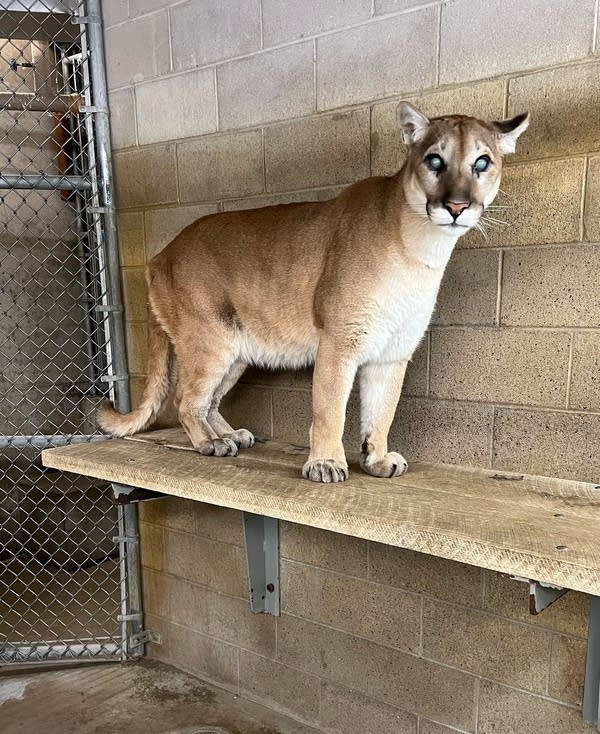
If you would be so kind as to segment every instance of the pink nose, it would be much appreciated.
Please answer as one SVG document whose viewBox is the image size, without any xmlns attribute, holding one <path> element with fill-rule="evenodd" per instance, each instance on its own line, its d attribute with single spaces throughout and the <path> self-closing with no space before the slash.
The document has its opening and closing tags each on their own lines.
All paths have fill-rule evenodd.
<svg viewBox="0 0 600 734">
<path fill-rule="evenodd" d="M 460 214 L 470 206 L 470 202 L 462 201 L 457 202 L 453 201 L 446 201 L 445 204 L 446 209 L 448 210 L 455 220 L 457 219 Z"/>
</svg>

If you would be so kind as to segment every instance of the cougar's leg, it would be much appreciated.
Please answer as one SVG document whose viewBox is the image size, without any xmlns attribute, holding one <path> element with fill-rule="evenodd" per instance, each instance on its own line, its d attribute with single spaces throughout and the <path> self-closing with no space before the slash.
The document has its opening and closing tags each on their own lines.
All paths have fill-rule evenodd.
<svg viewBox="0 0 600 734">
<path fill-rule="evenodd" d="M 180 421 L 196 450 L 203 455 L 225 456 L 238 454 L 238 445 L 230 438 L 220 437 L 210 424 L 208 418 L 214 395 L 224 380 L 235 359 L 227 333 L 217 324 L 204 324 L 200 330 L 195 323 L 193 328 L 182 330 L 173 341 L 178 365 L 178 378 L 175 399 Z"/>
<path fill-rule="evenodd" d="M 246 363 L 237 360 L 232 366 L 213 395 L 207 418 L 208 422 L 214 431 L 223 439 L 227 438 L 233 440 L 239 448 L 248 448 L 254 445 L 254 437 L 252 433 L 246 429 L 234 429 L 225 419 L 219 411 L 220 404 L 225 395 L 230 391 L 237 382 L 247 367 Z"/>
<path fill-rule="evenodd" d="M 337 482 L 347 480 L 348 468 L 342 441 L 346 407 L 356 370 L 355 364 L 351 357 L 343 354 L 334 340 L 323 334 L 319 344 L 315 365 L 313 381 L 313 422 L 311 428 L 311 448 L 309 457 L 303 468 L 303 476 L 313 481 L 324 482 Z"/>
<path fill-rule="evenodd" d="M 361 467 L 365 472 L 378 477 L 390 477 L 402 475 L 408 469 L 408 464 L 402 455 L 396 452 L 388 452 L 387 438 L 400 395 L 407 365 L 405 361 L 392 363 L 364 365 L 360 370 L 361 426 Z"/>
</svg>

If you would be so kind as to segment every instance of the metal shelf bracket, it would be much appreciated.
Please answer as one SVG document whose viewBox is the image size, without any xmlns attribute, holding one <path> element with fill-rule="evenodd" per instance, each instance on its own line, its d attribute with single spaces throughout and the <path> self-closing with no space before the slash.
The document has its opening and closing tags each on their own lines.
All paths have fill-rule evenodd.
<svg viewBox="0 0 600 734">
<path fill-rule="evenodd" d="M 243 512 L 243 524 L 249 583 L 251 609 L 255 613 L 267 613 L 276 616 L 280 616 L 280 584 L 279 561 L 279 535 L 278 520 L 270 517 Z"/>
</svg>

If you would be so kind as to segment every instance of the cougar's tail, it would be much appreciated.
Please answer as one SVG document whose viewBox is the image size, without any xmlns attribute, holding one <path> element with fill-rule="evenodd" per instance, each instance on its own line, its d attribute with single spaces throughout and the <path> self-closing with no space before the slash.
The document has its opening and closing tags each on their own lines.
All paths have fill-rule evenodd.
<svg viewBox="0 0 600 734">
<path fill-rule="evenodd" d="M 101 404 L 97 413 L 97 423 L 103 431 L 116 437 L 121 437 L 142 431 L 155 419 L 168 395 L 170 384 L 170 343 L 167 335 L 150 309 L 148 328 L 148 354 L 149 360 L 147 380 L 141 403 L 136 409 L 126 414 L 120 414 L 108 400 Z"/>
</svg>

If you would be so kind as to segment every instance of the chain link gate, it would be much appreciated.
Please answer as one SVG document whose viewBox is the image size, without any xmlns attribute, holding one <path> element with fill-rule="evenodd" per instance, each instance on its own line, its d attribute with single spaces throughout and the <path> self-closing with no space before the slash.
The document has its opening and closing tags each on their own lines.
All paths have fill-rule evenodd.
<svg viewBox="0 0 600 734">
<path fill-rule="evenodd" d="M 106 484 L 41 468 L 40 449 L 76 442 L 100 440 L 95 427 L 95 409 L 101 398 L 112 398 L 123 411 L 128 409 L 124 340 L 121 321 L 119 270 L 112 196 L 107 100 L 99 0 L 11 0 L 0 3 L 0 558 L 0 664 L 87 658 L 119 660 L 141 653 L 139 639 L 132 639 L 141 630 L 136 506 L 116 507 Z"/>
</svg>

